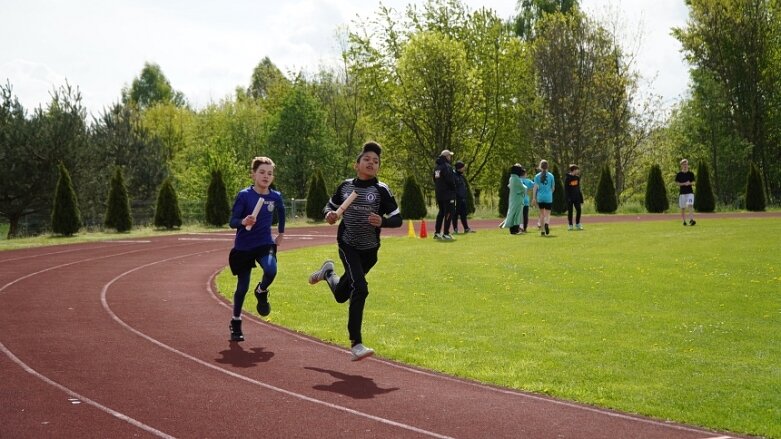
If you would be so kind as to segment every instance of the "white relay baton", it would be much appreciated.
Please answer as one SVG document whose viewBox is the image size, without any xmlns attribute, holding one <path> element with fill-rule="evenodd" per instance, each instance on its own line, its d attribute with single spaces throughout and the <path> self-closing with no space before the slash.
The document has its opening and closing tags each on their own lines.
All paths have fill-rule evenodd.
<svg viewBox="0 0 781 439">
<path fill-rule="evenodd" d="M 337 215 L 340 217 L 358 196 L 357 192 L 353 191 L 336 210 Z"/>
<path fill-rule="evenodd" d="M 261 209 L 264 202 L 264 198 L 260 197 L 257 202 L 256 205 L 253 210 L 252 215 L 255 219 L 257 222 L 257 217 Z M 252 225 L 246 225 L 245 228 L 248 231 L 252 229 Z"/>
</svg>

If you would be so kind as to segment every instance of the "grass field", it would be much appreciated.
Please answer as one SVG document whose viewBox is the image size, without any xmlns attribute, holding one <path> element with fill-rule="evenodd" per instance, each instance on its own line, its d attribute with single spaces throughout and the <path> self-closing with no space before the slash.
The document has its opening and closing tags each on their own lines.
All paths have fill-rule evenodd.
<svg viewBox="0 0 781 439">
<path fill-rule="evenodd" d="M 558 226 L 547 239 L 535 234 L 514 237 L 499 229 L 458 236 L 458 242 L 447 243 L 409 238 L 384 238 L 378 265 L 368 276 L 370 292 L 364 317 L 363 340 L 384 357 L 461 377 L 610 408 L 722 430 L 781 438 L 781 221 L 777 219 L 713 219 L 685 229 L 677 222 L 587 224 L 585 232 L 569 232 Z M 309 286 L 305 278 L 327 258 L 338 260 L 335 244 L 279 253 L 279 274 L 271 289 L 272 322 L 346 347 L 347 306 L 335 303 L 325 284 Z M 236 279 L 227 270 L 218 276 L 218 290 L 231 298 Z M 249 293 L 244 309 L 254 313 L 254 297 Z M 260 270 L 253 270 L 253 284 L 259 280 Z"/>
</svg>

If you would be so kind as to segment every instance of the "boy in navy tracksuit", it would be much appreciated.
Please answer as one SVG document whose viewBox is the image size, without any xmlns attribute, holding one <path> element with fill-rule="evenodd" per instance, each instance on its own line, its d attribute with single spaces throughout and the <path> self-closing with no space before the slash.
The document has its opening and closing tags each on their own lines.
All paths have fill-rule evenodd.
<svg viewBox="0 0 781 439">
<path fill-rule="evenodd" d="M 277 274 L 277 261 L 276 257 L 277 247 L 284 237 L 285 225 L 285 213 L 282 194 L 270 188 L 274 178 L 275 163 L 268 157 L 255 157 L 252 162 L 250 175 L 253 181 L 253 185 L 241 190 L 237 195 L 233 205 L 230 226 L 237 229 L 233 248 L 229 255 L 229 263 L 232 273 L 237 276 L 237 285 L 234 295 L 234 303 L 232 317 L 230 324 L 230 341 L 244 341 L 241 325 L 241 313 L 244 300 L 249 287 L 251 272 L 257 262 L 263 270 L 262 280 L 257 285 L 254 292 L 257 299 L 257 311 L 262 316 L 267 316 L 270 312 L 270 305 L 268 301 L 268 288 Z M 274 210 L 278 211 L 278 233 L 276 238 L 272 237 L 271 228 Z M 256 216 L 252 214 L 262 197 L 263 201 Z"/>
<path fill-rule="evenodd" d="M 390 189 L 376 177 L 380 167 L 381 146 L 374 142 L 366 142 L 354 166 L 358 177 L 345 180 L 337 188 L 324 209 L 325 219 L 329 224 L 334 224 L 340 217 L 337 210 L 353 191 L 358 196 L 342 214 L 337 234 L 339 255 L 346 272 L 340 277 L 334 271 L 334 262 L 329 260 L 325 261 L 320 269 L 310 275 L 308 283 L 313 284 L 326 280 L 337 302 L 343 303 L 349 300 L 348 332 L 351 342 L 352 361 L 356 361 L 371 356 L 375 351 L 364 346 L 361 333 L 364 305 L 369 292 L 366 275 L 377 262 L 381 228 L 386 227 L 401 227 L 402 221 L 397 203 Z"/>
</svg>

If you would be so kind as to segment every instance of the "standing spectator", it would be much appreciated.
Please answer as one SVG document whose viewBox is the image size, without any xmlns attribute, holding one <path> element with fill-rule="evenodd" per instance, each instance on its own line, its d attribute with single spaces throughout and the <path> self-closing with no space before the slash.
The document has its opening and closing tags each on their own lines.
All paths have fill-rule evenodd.
<svg viewBox="0 0 781 439">
<path fill-rule="evenodd" d="M 541 160 L 539 166 L 540 172 L 535 175 L 532 203 L 539 208 L 539 224 L 544 228 L 541 231 L 541 236 L 549 235 L 549 230 L 550 217 L 553 201 L 553 194 L 555 190 L 555 185 L 553 173 L 548 172 L 549 165 L 546 160 Z"/>
<path fill-rule="evenodd" d="M 693 187 L 695 180 L 695 174 L 689 170 L 689 166 L 687 158 L 680 161 L 680 165 L 681 171 L 677 173 L 675 179 L 676 183 L 679 187 L 679 206 L 681 210 L 681 216 L 684 226 L 687 226 L 686 217 L 686 211 L 689 210 L 689 220 L 688 225 L 694 226 L 696 222 L 694 219 L 694 212 L 693 208 L 694 202 L 694 194 Z"/>
<path fill-rule="evenodd" d="M 510 234 L 517 234 L 521 233 L 522 212 L 524 207 L 524 198 L 526 195 L 527 187 L 523 184 L 522 175 L 525 175 L 525 170 L 520 164 L 516 163 L 511 168 L 508 182 L 509 194 L 507 215 L 505 219 L 499 226 L 503 228 L 509 228 Z M 528 206 L 526 210 L 528 216 Z"/>
<path fill-rule="evenodd" d="M 468 211 L 467 197 L 468 185 L 464 173 L 466 169 L 465 164 L 461 161 L 457 161 L 455 164 L 456 200 L 456 214 L 452 217 L 453 232 L 457 234 L 458 232 L 458 221 L 460 217 L 464 232 L 465 233 L 473 232 L 468 225 L 468 219 L 467 221 Z"/>
<path fill-rule="evenodd" d="M 581 208 L 583 201 L 583 197 L 580 185 L 580 172 L 579 167 L 575 164 L 570 164 L 569 171 L 566 175 L 565 180 L 565 191 L 567 207 L 568 225 L 568 230 L 573 230 L 573 207 L 575 211 L 575 228 L 578 230 L 583 230 L 581 222 Z"/>
<path fill-rule="evenodd" d="M 435 187 L 436 199 L 439 210 L 436 218 L 434 239 L 453 240 L 450 234 L 450 228 L 452 220 L 455 215 L 456 189 L 455 173 L 451 164 L 453 153 L 448 150 L 443 150 L 436 161 L 436 166 L 433 173 L 433 179 L 435 183 Z"/>
</svg>

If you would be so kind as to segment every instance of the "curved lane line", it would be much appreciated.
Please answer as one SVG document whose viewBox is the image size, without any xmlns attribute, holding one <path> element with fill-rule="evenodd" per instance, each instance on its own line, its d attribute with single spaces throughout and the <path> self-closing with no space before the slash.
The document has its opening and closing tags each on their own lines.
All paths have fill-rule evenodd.
<svg viewBox="0 0 781 439">
<path fill-rule="evenodd" d="M 0 350 L 14 362 L 27 372 L 48 384 L 73 397 L 134 426 L 161 438 L 169 438 L 173 439 L 174 437 L 143 423 L 103 405 L 60 384 L 39 373 L 13 354 L 1 341 L 0 344 Z"/>
<path fill-rule="evenodd" d="M 451 437 L 422 429 L 406 424 L 366 413 L 346 407 L 324 401 L 268 384 L 222 368 L 178 350 L 135 329 L 119 318 L 111 309 L 107 302 L 107 292 L 112 284 L 126 275 L 150 266 L 179 259 L 217 251 L 224 251 L 224 249 L 214 249 L 185 255 L 181 255 L 145 264 L 122 273 L 106 283 L 101 292 L 101 302 L 105 310 L 116 322 L 129 331 L 160 347 L 194 362 L 203 366 L 255 385 L 295 398 L 368 419 L 431 437 L 442 439 L 455 439 Z"/>
</svg>

